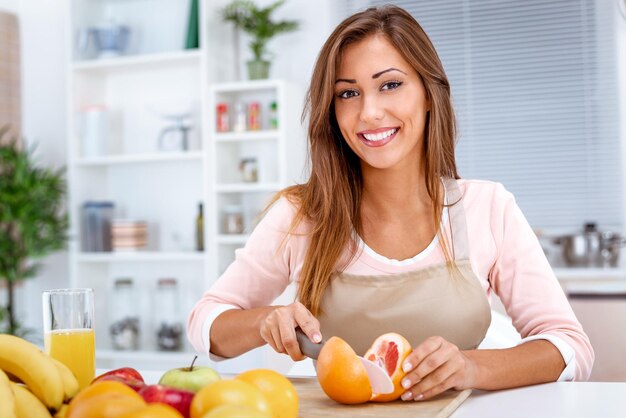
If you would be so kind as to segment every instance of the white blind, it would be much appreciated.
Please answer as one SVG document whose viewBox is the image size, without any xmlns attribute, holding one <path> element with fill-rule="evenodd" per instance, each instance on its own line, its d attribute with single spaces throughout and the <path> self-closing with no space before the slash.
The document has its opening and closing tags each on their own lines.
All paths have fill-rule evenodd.
<svg viewBox="0 0 626 418">
<path fill-rule="evenodd" d="M 551 229 L 578 229 L 585 221 L 597 221 L 601 228 L 622 228 L 624 202 L 618 108 L 617 53 L 614 36 L 615 2 L 607 0 L 491 0 L 408 0 L 393 2 L 410 12 L 426 31 L 437 49 L 449 78 L 460 132 L 456 155 L 461 177 L 495 180 L 503 183 L 516 197 L 518 203 L 533 227 Z M 385 1 L 348 0 L 348 15 L 369 5 L 389 4 Z"/>
</svg>

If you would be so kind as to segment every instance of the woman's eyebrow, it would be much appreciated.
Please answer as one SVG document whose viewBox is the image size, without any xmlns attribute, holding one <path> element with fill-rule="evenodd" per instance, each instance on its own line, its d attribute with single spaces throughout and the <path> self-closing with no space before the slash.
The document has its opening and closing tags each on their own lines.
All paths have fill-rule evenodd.
<svg viewBox="0 0 626 418">
<path fill-rule="evenodd" d="M 387 69 L 376 73 L 372 75 L 372 79 L 376 79 L 382 75 L 383 74 L 392 71 L 398 71 L 406 75 L 406 73 L 405 72 L 393 67 Z"/>
<path fill-rule="evenodd" d="M 372 75 L 372 79 L 376 79 L 382 75 L 383 74 L 392 71 L 397 71 L 402 73 L 406 75 L 407 74 L 403 71 L 393 67 L 384 70 L 376 73 Z M 341 82 L 345 82 L 351 84 L 356 84 L 356 80 L 354 79 L 337 79 L 334 84 Z"/>
</svg>

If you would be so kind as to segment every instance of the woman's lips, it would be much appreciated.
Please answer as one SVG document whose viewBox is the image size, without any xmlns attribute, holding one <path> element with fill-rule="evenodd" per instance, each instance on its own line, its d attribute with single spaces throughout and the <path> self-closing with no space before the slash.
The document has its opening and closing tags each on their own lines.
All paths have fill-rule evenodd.
<svg viewBox="0 0 626 418">
<path fill-rule="evenodd" d="M 375 131 L 364 131 L 356 134 L 362 143 L 369 147 L 380 147 L 385 145 L 393 140 L 396 136 L 400 128 L 387 128 L 383 129 L 379 129 Z M 367 139 L 368 136 L 371 139 Z M 383 139 L 377 139 L 381 137 Z"/>
</svg>

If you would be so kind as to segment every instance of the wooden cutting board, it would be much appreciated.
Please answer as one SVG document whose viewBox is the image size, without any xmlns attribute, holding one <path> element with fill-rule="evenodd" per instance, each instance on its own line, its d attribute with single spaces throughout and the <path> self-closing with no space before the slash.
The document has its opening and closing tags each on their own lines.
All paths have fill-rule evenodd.
<svg viewBox="0 0 626 418">
<path fill-rule="evenodd" d="M 471 389 L 460 391 L 448 391 L 431 400 L 416 402 L 408 402 L 398 401 L 387 403 L 369 403 L 357 405 L 342 405 L 325 396 L 316 378 L 290 378 L 298 393 L 300 402 L 299 411 L 299 417 L 308 418 L 362 418 L 366 417 L 389 418 L 447 418 L 470 395 Z"/>
</svg>

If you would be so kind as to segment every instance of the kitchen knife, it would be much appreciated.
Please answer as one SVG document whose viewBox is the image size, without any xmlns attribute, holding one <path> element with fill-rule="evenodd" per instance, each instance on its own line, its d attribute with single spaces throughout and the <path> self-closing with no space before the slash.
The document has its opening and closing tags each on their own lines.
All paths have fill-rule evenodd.
<svg viewBox="0 0 626 418">
<path fill-rule="evenodd" d="M 375 363 L 361 356 L 357 356 L 365 368 L 368 375 L 373 392 L 379 394 L 386 394 L 394 392 L 394 385 L 391 379 L 384 369 Z M 313 343 L 309 338 L 300 328 L 296 328 L 296 336 L 301 352 L 309 358 L 316 360 L 325 342 L 323 339 L 320 343 Z"/>
</svg>

